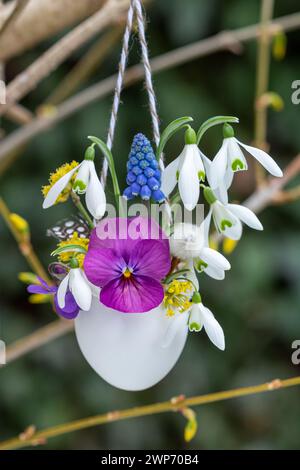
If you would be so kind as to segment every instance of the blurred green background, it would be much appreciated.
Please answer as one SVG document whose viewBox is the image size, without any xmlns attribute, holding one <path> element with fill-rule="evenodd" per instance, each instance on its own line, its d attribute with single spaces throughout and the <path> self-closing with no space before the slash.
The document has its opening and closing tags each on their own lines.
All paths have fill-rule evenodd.
<svg viewBox="0 0 300 470">
<path fill-rule="evenodd" d="M 230 258 L 232 268 L 222 283 L 205 277 L 201 278 L 201 288 L 205 302 L 215 313 L 225 331 L 227 345 L 224 354 L 215 348 L 204 333 L 189 336 L 184 352 L 174 370 L 159 384 L 145 392 L 131 393 L 118 390 L 103 382 L 83 359 L 72 333 L 55 341 L 0 370 L 0 438 L 5 439 L 18 434 L 31 423 L 41 428 L 99 413 L 168 399 L 179 394 L 194 395 L 264 382 L 279 377 L 284 378 L 299 374 L 299 368 L 291 363 L 291 343 L 300 337 L 300 253 L 299 234 L 300 222 L 299 201 L 282 207 L 270 207 L 259 216 L 265 228 L 263 234 L 245 229 L 244 237 Z M 50 449 L 282 449 L 299 448 L 300 434 L 299 388 L 294 388 L 272 394 L 243 398 L 197 408 L 199 431 L 194 440 L 187 445 L 183 438 L 184 419 L 180 414 L 171 413 L 115 423 L 52 439 L 43 447 Z M 223 51 L 156 75 L 155 81 L 162 127 L 178 116 L 192 115 L 197 126 L 204 120 L 216 114 L 239 115 L 238 137 L 249 143 L 253 138 L 253 104 L 255 88 L 256 43 L 246 43 L 240 56 Z M 49 172 L 65 161 L 81 159 L 87 143 L 86 136 L 92 134 L 105 138 L 111 104 L 111 96 L 85 108 L 43 135 L 33 140 L 2 178 L 1 193 L 11 210 L 24 216 L 30 222 L 33 244 L 46 266 L 55 241 L 45 237 L 45 229 L 72 211 L 71 202 L 43 212 L 40 187 L 47 182 Z M 214 34 L 221 30 L 241 27 L 259 21 L 260 1 L 222 0 L 154 0 L 148 10 L 148 37 L 152 56 Z M 0 219 L 1 240 L 0 255 L 0 336 L 8 344 L 54 319 L 49 305 L 29 305 L 25 287 L 17 279 L 18 272 L 29 270 L 5 225 Z M 271 153 L 283 168 L 300 150 L 299 118 L 300 106 L 293 105 L 290 98 L 292 81 L 300 78 L 299 58 L 300 32 L 289 32 L 286 57 L 281 62 L 271 61 L 270 89 L 280 94 L 286 104 L 281 113 L 269 112 L 268 140 L 271 144 Z M 151 129 L 145 93 L 140 83 L 125 91 L 118 121 L 114 151 L 121 180 L 124 185 L 126 159 L 134 134 L 140 131 L 150 136 Z M 32 110 L 43 101 L 83 54 L 85 47 L 75 54 L 23 101 Z M 10 62 L 7 69 L 7 79 L 11 79 L 59 38 L 53 38 Z M 120 48 L 119 42 L 104 63 L 97 70 L 89 84 L 106 77 L 116 70 Z M 253 174 L 250 169 L 246 176 L 238 176 L 232 193 L 234 199 L 242 200 L 253 191 Z M 219 128 L 209 132 L 203 141 L 203 151 L 213 157 L 221 143 L 221 132 Z M 299 11 L 299 2 L 295 0 L 276 0 L 275 17 Z M 182 143 L 179 136 L 168 147 L 167 159 L 178 155 Z M 132 40 L 131 64 L 137 60 L 137 40 Z M 3 128 L 9 132 L 14 127 L 3 119 Z"/>
</svg>

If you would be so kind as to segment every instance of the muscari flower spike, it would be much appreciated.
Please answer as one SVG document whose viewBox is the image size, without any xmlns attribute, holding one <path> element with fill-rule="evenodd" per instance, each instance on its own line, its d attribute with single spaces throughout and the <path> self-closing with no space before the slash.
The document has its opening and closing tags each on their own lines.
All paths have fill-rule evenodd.
<svg viewBox="0 0 300 470">
<path fill-rule="evenodd" d="M 128 200 L 132 199 L 136 196 L 140 196 L 144 200 L 150 200 L 150 198 L 159 203 L 165 201 L 165 196 L 161 189 L 161 172 L 152 147 L 149 141 L 142 133 L 138 133 L 133 140 L 127 164 L 127 176 L 126 181 L 128 186 L 123 193 L 123 197 Z"/>
</svg>

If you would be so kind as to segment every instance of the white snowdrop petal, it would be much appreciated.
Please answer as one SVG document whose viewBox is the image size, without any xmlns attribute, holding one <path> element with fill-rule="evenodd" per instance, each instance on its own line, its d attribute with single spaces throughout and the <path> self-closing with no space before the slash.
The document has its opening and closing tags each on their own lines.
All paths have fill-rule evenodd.
<svg viewBox="0 0 300 470">
<path fill-rule="evenodd" d="M 102 185 L 97 175 L 95 168 L 94 163 L 90 161 L 90 174 L 90 178 L 88 186 L 86 193 L 86 201 L 87 207 L 89 211 L 95 219 L 100 219 L 104 215 L 106 208 L 106 198 L 104 190 Z"/>
<path fill-rule="evenodd" d="M 234 214 L 243 222 L 250 227 L 257 230 L 263 230 L 263 227 L 261 223 L 257 217 L 251 210 L 244 206 L 235 204 L 228 204 L 228 207 L 231 211 Z"/>
<path fill-rule="evenodd" d="M 204 327 L 207 334 L 212 343 L 221 350 L 225 350 L 225 342 L 224 333 L 222 328 L 215 318 L 212 312 L 206 307 L 202 304 L 199 304 L 199 306 Z"/>
<path fill-rule="evenodd" d="M 212 265 L 224 270 L 229 270 L 231 266 L 230 265 L 229 261 L 220 253 L 219 252 L 208 247 L 205 247 L 201 252 L 201 259 L 209 265 L 212 264 Z"/>
<path fill-rule="evenodd" d="M 68 287 L 69 281 L 69 272 L 64 279 L 61 282 L 58 288 L 57 293 L 57 299 L 59 307 L 63 309 L 65 306 L 65 299 Z"/>
<path fill-rule="evenodd" d="M 88 164 L 93 163 L 87 160 L 83 160 L 82 162 L 74 183 L 74 191 L 78 193 L 79 194 L 83 194 L 85 193 L 89 183 L 90 171 L 90 165 Z"/>
<path fill-rule="evenodd" d="M 200 189 L 198 176 L 197 171 L 194 165 L 193 153 L 187 151 L 182 165 L 179 174 L 179 178 L 178 185 L 179 191 L 182 201 L 184 205 L 187 210 L 193 210 L 197 204 L 199 197 Z"/>
<path fill-rule="evenodd" d="M 80 268 L 74 268 L 76 269 L 71 269 L 70 273 L 70 277 L 69 288 L 72 293 L 77 304 L 82 310 L 87 311 L 89 310 L 91 306 L 92 296 L 92 292 L 90 287 L 84 278 L 82 272 Z"/>
<path fill-rule="evenodd" d="M 206 267 L 208 268 L 204 268 L 204 272 L 207 273 L 205 274 L 216 280 L 224 280 L 225 276 L 225 271 L 222 269 L 215 266 L 209 265 Z"/>
<path fill-rule="evenodd" d="M 193 144 L 189 146 L 192 147 L 193 153 L 194 166 L 197 171 L 198 175 L 205 177 L 205 169 L 204 164 L 202 159 L 202 155 L 203 155 L 196 144 Z"/>
<path fill-rule="evenodd" d="M 222 234 L 226 236 L 225 237 L 229 238 L 233 240 L 238 240 L 241 238 L 243 229 L 241 221 L 238 219 L 236 219 L 235 223 L 230 227 L 227 226 L 223 232 L 222 230 Z"/>
<path fill-rule="evenodd" d="M 189 321 L 189 330 L 192 331 L 199 332 L 202 328 L 203 324 L 201 320 L 201 313 L 199 308 L 199 304 L 194 304 L 191 311 Z"/>
<path fill-rule="evenodd" d="M 179 164 L 179 160 L 180 156 L 174 160 L 168 165 L 166 167 L 163 171 L 162 174 L 162 178 L 161 189 L 163 193 L 167 196 L 172 192 L 176 185 L 177 181 L 177 173 Z"/>
<path fill-rule="evenodd" d="M 274 176 L 278 177 L 282 177 L 283 175 L 282 171 L 273 158 L 264 151 L 248 145 L 241 143 L 243 142 L 237 141 L 240 145 L 256 159 L 268 172 Z"/>
<path fill-rule="evenodd" d="M 226 170 L 228 161 L 227 150 L 227 139 L 224 139 L 222 145 L 220 149 L 214 158 L 210 166 L 210 185 L 212 189 L 214 189 L 218 187 L 223 180 Z"/>
<path fill-rule="evenodd" d="M 244 155 L 239 146 L 238 141 L 233 136 L 232 138 L 228 138 L 228 147 L 227 151 L 229 159 L 230 164 L 230 168 L 232 172 L 247 170 L 248 168 L 247 162 Z"/>
<path fill-rule="evenodd" d="M 52 187 L 49 191 L 45 198 L 43 202 L 43 208 L 45 209 L 51 207 L 56 201 L 61 192 L 63 191 L 69 182 L 75 172 L 77 171 L 81 164 L 71 170 L 59 179 Z"/>
</svg>

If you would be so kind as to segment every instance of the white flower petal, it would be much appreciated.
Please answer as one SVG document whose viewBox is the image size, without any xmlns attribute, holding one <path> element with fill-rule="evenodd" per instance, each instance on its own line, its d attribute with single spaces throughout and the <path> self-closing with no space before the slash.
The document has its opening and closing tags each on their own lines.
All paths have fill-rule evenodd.
<svg viewBox="0 0 300 470">
<path fill-rule="evenodd" d="M 240 145 L 256 159 L 268 172 L 274 176 L 278 177 L 282 177 L 283 175 L 282 171 L 273 158 L 264 151 L 248 145 L 241 143 L 243 142 L 237 141 Z"/>
<path fill-rule="evenodd" d="M 70 273 L 68 273 L 64 279 L 61 282 L 58 288 L 57 293 L 57 299 L 59 307 L 63 309 L 65 306 L 65 299 L 68 287 L 70 275 Z"/>
<path fill-rule="evenodd" d="M 73 188 L 74 192 L 78 193 L 79 194 L 83 194 L 85 193 L 89 183 L 90 173 L 90 163 L 94 163 L 88 160 L 83 160 L 75 180 L 74 183 Z"/>
<path fill-rule="evenodd" d="M 203 155 L 196 144 L 193 144 L 189 146 L 193 148 L 193 155 L 194 165 L 197 171 L 199 179 L 205 179 L 205 169 L 204 164 L 202 159 L 202 155 Z"/>
<path fill-rule="evenodd" d="M 204 328 L 209 338 L 214 345 L 223 351 L 225 348 L 225 342 L 224 333 L 222 328 L 215 318 L 212 312 L 206 307 L 202 303 L 197 305 L 199 305 L 199 309 L 201 313 L 201 318 L 203 322 Z"/>
<path fill-rule="evenodd" d="M 188 150 L 189 145 L 185 145 L 187 150 L 185 154 L 184 160 L 181 167 L 179 171 L 179 177 L 178 186 L 180 195 L 183 203 L 186 209 L 190 211 L 194 209 L 197 204 L 199 197 L 200 190 L 199 181 L 198 177 L 197 170 L 194 165 L 193 150 L 194 149 Z"/>
<path fill-rule="evenodd" d="M 257 230 L 263 230 L 263 227 L 261 223 L 257 217 L 251 210 L 244 206 L 235 204 L 228 204 L 227 208 L 228 207 L 232 213 L 236 215 L 240 220 L 250 227 Z"/>
<path fill-rule="evenodd" d="M 201 257 L 203 261 L 209 265 L 212 265 L 218 268 L 225 270 L 229 270 L 231 267 L 229 261 L 220 253 L 219 252 L 208 247 L 205 247 L 201 252 Z"/>
<path fill-rule="evenodd" d="M 104 215 L 106 208 L 106 198 L 104 190 L 102 185 L 97 175 L 93 161 L 89 161 L 89 166 L 90 178 L 88 186 L 86 193 L 86 204 L 89 211 L 95 219 L 100 219 Z"/>
<path fill-rule="evenodd" d="M 204 270 L 205 274 L 216 280 L 224 280 L 225 276 L 225 272 L 224 270 L 217 267 L 216 266 L 208 265 L 206 269 L 205 267 Z"/>
<path fill-rule="evenodd" d="M 233 138 L 228 138 L 228 149 L 227 151 L 230 165 L 229 166 L 232 172 L 248 170 L 248 167 L 247 162 L 240 148 L 236 139 L 237 138 L 231 137 Z"/>
<path fill-rule="evenodd" d="M 216 227 L 219 232 L 225 235 L 229 238 L 233 238 L 228 233 L 232 231 L 235 232 L 234 228 L 236 227 L 237 231 L 236 236 L 238 236 L 238 233 L 241 232 L 241 224 L 239 220 L 227 207 L 217 200 L 211 205 L 213 212 L 213 216 L 214 222 Z"/>
<path fill-rule="evenodd" d="M 179 160 L 180 156 L 174 160 L 168 165 L 166 167 L 163 171 L 162 174 L 162 178 L 161 189 L 164 194 L 168 197 L 175 187 L 177 182 L 177 173 L 179 164 Z"/>
<path fill-rule="evenodd" d="M 187 263 L 187 267 L 189 270 L 187 274 L 186 273 L 186 278 L 192 282 L 197 290 L 199 289 L 199 282 L 197 276 L 195 272 L 193 260 L 192 260 Z"/>
<path fill-rule="evenodd" d="M 217 188 L 222 182 L 224 178 L 228 162 L 227 150 L 228 144 L 227 139 L 224 139 L 222 145 L 220 149 L 213 160 L 210 166 L 210 185 L 212 189 Z"/>
<path fill-rule="evenodd" d="M 92 296 L 92 292 L 90 287 L 84 278 L 83 274 L 80 268 L 74 268 L 76 269 L 71 269 L 70 274 L 70 279 L 69 286 L 71 293 L 72 293 L 77 304 L 81 309 L 81 310 L 88 311 L 91 306 Z"/>
<path fill-rule="evenodd" d="M 69 182 L 73 175 L 78 169 L 81 165 L 81 164 L 71 170 L 62 177 L 52 186 L 43 202 L 43 208 L 45 209 L 51 207 L 56 201 L 61 192 L 63 191 Z"/>
<path fill-rule="evenodd" d="M 189 319 L 189 329 L 192 333 L 193 331 L 198 332 L 202 330 L 203 324 L 200 310 L 198 304 L 194 304 L 191 311 Z"/>
<path fill-rule="evenodd" d="M 241 221 L 237 218 L 235 224 L 230 227 L 227 226 L 223 232 L 222 230 L 222 233 L 224 236 L 233 240 L 240 240 L 240 239 L 242 235 L 242 231 L 243 229 Z"/>
<path fill-rule="evenodd" d="M 208 213 L 203 222 L 204 237 L 205 245 L 208 246 L 209 246 L 209 233 L 211 221 L 212 215 L 212 208 L 211 205 Z"/>
</svg>

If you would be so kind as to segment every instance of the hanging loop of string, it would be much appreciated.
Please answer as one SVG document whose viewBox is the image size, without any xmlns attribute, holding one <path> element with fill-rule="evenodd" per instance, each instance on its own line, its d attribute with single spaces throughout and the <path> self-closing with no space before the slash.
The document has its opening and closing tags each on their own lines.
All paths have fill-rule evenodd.
<svg viewBox="0 0 300 470">
<path fill-rule="evenodd" d="M 121 54 L 117 79 L 113 101 L 108 133 L 107 140 L 107 147 L 111 150 L 113 143 L 117 118 L 120 102 L 122 89 L 128 56 L 130 35 L 131 35 L 133 23 L 134 14 L 136 15 L 138 30 L 138 34 L 141 47 L 142 62 L 143 64 L 145 76 L 145 83 L 148 96 L 150 113 L 152 122 L 153 134 L 154 141 L 157 147 L 160 139 L 159 120 L 157 110 L 155 93 L 153 87 L 152 76 L 145 33 L 145 23 L 141 4 L 141 0 L 131 0 L 127 15 L 126 25 L 124 34 Z M 108 166 L 106 158 L 104 160 L 101 175 L 101 181 L 104 187 L 105 186 L 107 177 Z M 161 170 L 164 166 L 161 158 L 160 163 Z"/>
</svg>

